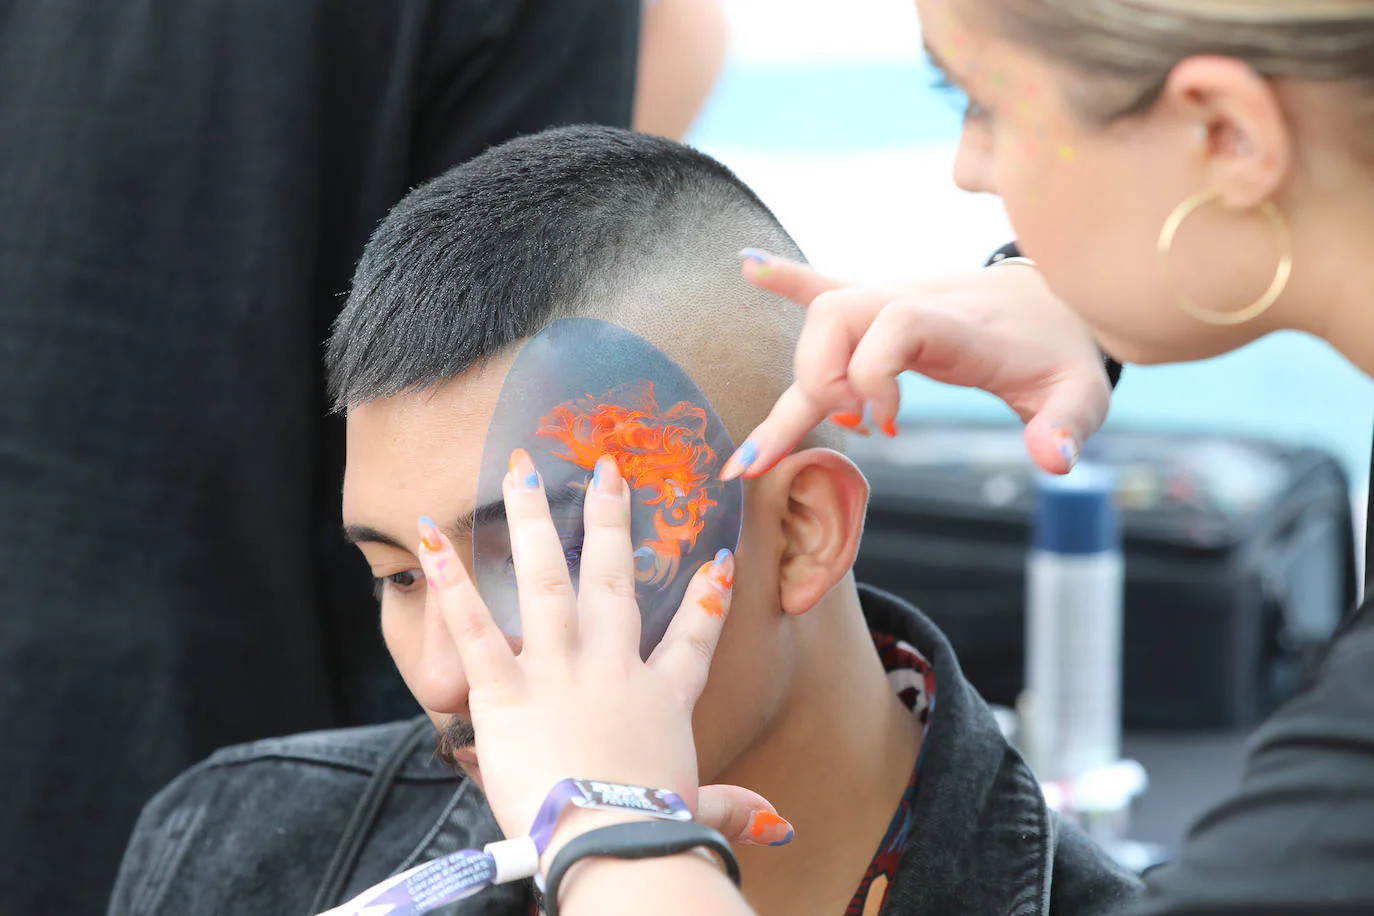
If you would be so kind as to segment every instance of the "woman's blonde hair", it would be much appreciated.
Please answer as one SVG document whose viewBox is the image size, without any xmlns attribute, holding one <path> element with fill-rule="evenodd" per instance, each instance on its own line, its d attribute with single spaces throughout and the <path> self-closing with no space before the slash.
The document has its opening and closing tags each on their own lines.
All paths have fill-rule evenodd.
<svg viewBox="0 0 1374 916">
<path fill-rule="evenodd" d="M 1351 115 L 1366 117 L 1359 132 L 1367 137 L 1374 132 L 1374 0 L 983 0 L 989 24 L 1008 39 L 1031 47 L 1050 58 L 1095 78 L 1074 94 L 1073 103 L 1087 119 L 1103 123 L 1148 109 L 1159 96 L 1174 65 L 1195 55 L 1219 55 L 1243 60 L 1261 75 L 1350 83 L 1357 91 L 1362 111 Z"/>
</svg>

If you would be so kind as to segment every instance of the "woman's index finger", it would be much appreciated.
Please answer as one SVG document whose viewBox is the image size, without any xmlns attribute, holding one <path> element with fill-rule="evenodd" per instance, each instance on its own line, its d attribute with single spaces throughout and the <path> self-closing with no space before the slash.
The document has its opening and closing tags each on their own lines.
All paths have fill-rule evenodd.
<svg viewBox="0 0 1374 916">
<path fill-rule="evenodd" d="M 845 287 L 847 284 L 819 273 L 808 265 L 776 256 L 758 249 L 746 248 L 739 254 L 743 261 L 742 270 L 744 278 L 757 287 L 787 298 L 806 308 L 821 294 Z"/>
</svg>

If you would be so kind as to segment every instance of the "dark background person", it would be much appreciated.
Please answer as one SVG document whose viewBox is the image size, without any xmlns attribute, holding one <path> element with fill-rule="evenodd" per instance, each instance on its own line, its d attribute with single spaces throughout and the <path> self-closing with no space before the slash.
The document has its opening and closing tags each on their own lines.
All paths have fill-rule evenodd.
<svg viewBox="0 0 1374 916">
<path fill-rule="evenodd" d="M 252 738 L 410 714 L 415 709 L 383 651 L 363 567 L 338 535 L 337 506 L 342 467 L 342 420 L 326 418 L 320 349 L 365 239 L 405 190 L 504 139 L 562 122 L 629 124 L 640 11 L 638 0 L 415 0 L 315 3 L 244 0 L 133 3 L 6 0 L 0 22 L 0 500 L 0 735 L 0 896 L 7 912 L 92 913 L 103 911 L 123 846 L 143 802 L 175 774 L 220 746 Z"/>
</svg>

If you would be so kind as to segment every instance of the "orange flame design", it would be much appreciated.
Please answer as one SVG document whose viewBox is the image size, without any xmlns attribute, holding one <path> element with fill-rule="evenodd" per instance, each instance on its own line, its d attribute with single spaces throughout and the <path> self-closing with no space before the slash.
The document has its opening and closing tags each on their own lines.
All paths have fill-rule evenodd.
<svg viewBox="0 0 1374 916">
<path fill-rule="evenodd" d="M 711 478 L 707 470 L 715 453 L 706 441 L 707 411 L 684 400 L 661 412 L 651 382 L 645 380 L 610 390 L 601 397 L 590 395 L 554 407 L 540 422 L 537 435 L 558 440 L 565 449 L 554 455 L 590 472 L 602 454 L 613 456 L 621 473 L 633 489 L 651 491 L 645 503 L 660 507 L 653 520 L 656 537 L 637 545 L 636 556 L 653 555 L 653 569 L 638 572 L 640 581 L 659 586 L 675 577 L 683 553 L 691 551 L 704 528 L 708 511 L 717 504 L 705 486 Z"/>
</svg>

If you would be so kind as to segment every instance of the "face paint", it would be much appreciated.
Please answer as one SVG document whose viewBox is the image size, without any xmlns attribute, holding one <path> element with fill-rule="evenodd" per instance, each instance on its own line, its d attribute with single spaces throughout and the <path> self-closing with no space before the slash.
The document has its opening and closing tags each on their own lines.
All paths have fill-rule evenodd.
<svg viewBox="0 0 1374 916">
<path fill-rule="evenodd" d="M 571 318 L 554 322 L 527 342 L 515 359 L 503 386 L 484 446 L 473 535 L 475 583 L 499 627 L 508 635 L 520 636 L 520 619 L 507 527 L 501 507 L 501 485 L 512 450 L 524 447 L 545 483 L 553 519 L 576 585 L 583 537 L 583 497 L 599 457 L 611 455 L 632 493 L 631 531 L 642 625 L 641 654 L 645 657 L 657 645 L 679 605 L 693 574 L 722 548 L 737 548 L 742 516 L 741 481 L 721 482 L 718 473 L 735 448 L 719 417 L 687 373 L 662 352 L 627 330 L 595 319 Z"/>
<path fill-rule="evenodd" d="M 537 436 L 553 440 L 561 447 L 553 455 L 586 471 L 593 470 L 600 455 L 611 455 L 633 491 L 642 493 L 645 505 L 654 507 L 653 522 L 655 537 L 636 543 L 637 580 L 658 587 L 677 574 L 683 550 L 692 550 L 704 528 L 707 513 L 716 506 L 708 486 L 714 452 L 706 442 L 707 409 L 684 400 L 664 412 L 656 401 L 653 383 L 641 378 L 597 397 L 589 396 L 554 406 L 540 421 Z"/>
</svg>

